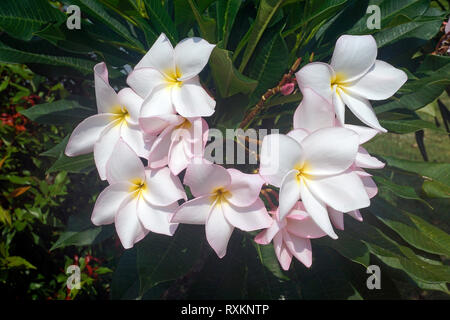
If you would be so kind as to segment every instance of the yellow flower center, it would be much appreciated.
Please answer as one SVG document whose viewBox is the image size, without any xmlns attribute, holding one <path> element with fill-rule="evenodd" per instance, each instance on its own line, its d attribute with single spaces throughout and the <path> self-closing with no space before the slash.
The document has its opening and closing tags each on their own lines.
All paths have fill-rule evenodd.
<svg viewBox="0 0 450 320">
<path fill-rule="evenodd" d="M 166 81 L 167 82 L 169 87 L 179 87 L 182 85 L 182 81 L 178 80 L 182 75 L 178 68 L 177 69 L 176 67 L 175 72 L 172 70 L 168 70 L 166 73 L 165 71 Z"/>
<path fill-rule="evenodd" d="M 304 179 L 308 178 L 309 175 L 306 172 L 308 171 L 308 167 L 306 162 L 302 163 L 304 164 L 299 164 L 295 166 L 296 171 L 297 169 L 296 179 L 299 184 L 303 178 Z"/>
<path fill-rule="evenodd" d="M 129 190 L 133 195 L 136 199 L 137 196 L 139 198 L 142 194 L 142 193 L 147 191 L 147 185 L 145 181 L 139 178 L 138 178 L 131 180 L 132 185 Z"/>
<path fill-rule="evenodd" d="M 215 189 L 214 189 L 212 194 L 210 197 L 210 202 L 211 204 L 216 203 L 216 205 L 220 205 L 227 202 L 226 198 L 230 196 L 230 192 L 224 188 L 223 187 L 219 187 Z"/>
<path fill-rule="evenodd" d="M 119 105 L 113 107 L 111 113 L 113 113 L 113 121 L 117 121 L 116 125 L 119 125 L 125 122 L 126 123 L 130 116 L 130 115 L 126 107 Z"/>
<path fill-rule="evenodd" d="M 175 127 L 175 129 L 186 129 L 186 130 L 190 129 L 192 125 L 190 121 L 186 119 L 184 119 L 184 121 L 182 123 Z"/>
</svg>

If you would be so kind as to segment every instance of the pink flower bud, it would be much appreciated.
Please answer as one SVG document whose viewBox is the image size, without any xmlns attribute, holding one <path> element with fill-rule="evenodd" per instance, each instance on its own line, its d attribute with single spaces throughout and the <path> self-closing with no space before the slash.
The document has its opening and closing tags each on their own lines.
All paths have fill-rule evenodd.
<svg viewBox="0 0 450 320">
<path fill-rule="evenodd" d="M 280 90 L 281 93 L 286 96 L 286 95 L 290 95 L 293 91 L 294 89 L 294 85 L 295 87 L 294 83 L 288 83 L 284 85 L 283 85 Z"/>
</svg>

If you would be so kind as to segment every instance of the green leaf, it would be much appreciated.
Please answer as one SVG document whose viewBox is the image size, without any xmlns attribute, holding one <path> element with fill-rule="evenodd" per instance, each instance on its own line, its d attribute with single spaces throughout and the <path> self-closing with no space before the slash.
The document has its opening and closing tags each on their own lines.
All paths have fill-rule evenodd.
<svg viewBox="0 0 450 320">
<path fill-rule="evenodd" d="M 217 11 L 217 20 L 218 38 L 217 40 L 222 42 L 222 47 L 226 50 L 229 37 L 236 17 L 242 2 L 241 0 L 219 0 L 216 5 Z"/>
<path fill-rule="evenodd" d="M 167 11 L 163 6 L 161 0 L 144 0 L 145 6 L 149 17 L 149 21 L 158 33 L 165 33 L 168 38 L 173 42 L 175 42 L 178 40 L 178 36 L 175 24 L 169 15 Z"/>
<path fill-rule="evenodd" d="M 419 196 L 413 188 L 409 186 L 405 186 L 399 185 L 393 182 L 392 181 L 380 176 L 372 176 L 373 180 L 378 184 L 381 189 L 386 189 L 393 193 L 397 196 L 406 199 L 417 200 L 429 206 L 429 204 Z"/>
<path fill-rule="evenodd" d="M 82 12 L 86 12 L 93 18 L 99 21 L 105 25 L 111 30 L 124 39 L 137 49 L 142 50 L 140 51 L 145 52 L 143 44 L 137 39 L 133 37 L 131 33 L 121 22 L 114 18 L 100 2 L 93 0 L 74 0 L 74 3 L 79 5 Z"/>
<path fill-rule="evenodd" d="M 55 250 L 55 249 L 73 245 L 78 246 L 84 246 L 91 245 L 101 232 L 103 227 L 97 227 L 81 231 L 67 231 L 62 233 L 58 239 L 53 245 L 50 250 L 51 251 Z"/>
<path fill-rule="evenodd" d="M 0 62 L 13 63 L 33 63 L 49 65 L 68 67 L 72 68 L 84 75 L 92 73 L 95 62 L 88 60 L 66 56 L 55 56 L 44 54 L 40 54 L 22 51 L 8 46 L 0 42 Z"/>
<path fill-rule="evenodd" d="M 11 256 L 4 258 L 0 258 L 0 266 L 7 268 L 20 268 L 31 269 L 35 269 L 37 268 L 25 259 L 19 256 Z"/>
<path fill-rule="evenodd" d="M 250 94 L 256 87 L 258 83 L 257 81 L 245 76 L 237 70 L 233 65 L 231 57 L 231 52 L 217 47 L 213 51 L 210 58 L 210 65 L 214 81 L 220 95 L 223 98 L 229 97 L 238 93 Z"/>
<path fill-rule="evenodd" d="M 77 124 L 86 118 L 94 114 L 94 110 L 92 108 L 84 107 L 74 100 L 63 100 L 65 99 L 53 102 L 40 104 L 28 109 L 22 111 L 21 113 L 28 118 L 41 124 Z"/>
<path fill-rule="evenodd" d="M 422 184 L 422 189 L 428 197 L 433 198 L 450 198 L 450 186 L 444 184 L 437 181 L 424 181 L 423 186 Z"/>
<path fill-rule="evenodd" d="M 55 158 L 59 158 L 63 153 L 65 149 L 69 139 L 70 135 L 67 135 L 62 141 L 50 149 L 40 154 L 41 156 L 45 156 Z"/>
<path fill-rule="evenodd" d="M 2 0 L 0 3 L 0 28 L 6 32 L 11 36 L 26 41 L 31 39 L 34 33 L 42 29 L 47 24 L 65 21 L 65 15 L 56 8 L 51 6 L 47 0 L 23 0 L 19 1 L 13 0 Z"/>
<path fill-rule="evenodd" d="M 194 0 L 188 0 L 188 2 L 192 10 L 194 16 L 199 27 L 201 37 L 208 41 L 213 43 L 216 42 L 216 22 L 214 19 L 207 17 L 201 15 L 197 6 Z"/>
<path fill-rule="evenodd" d="M 380 124 L 386 129 L 391 132 L 399 133 L 401 134 L 415 132 L 424 129 L 429 129 L 445 133 L 445 131 L 439 128 L 437 128 L 435 124 L 418 118 L 419 117 L 412 117 L 404 114 L 396 113 L 389 113 L 389 116 L 395 119 L 384 119 L 380 117 Z M 384 113 L 383 112 L 382 117 L 384 117 L 388 114 Z"/>
<path fill-rule="evenodd" d="M 140 282 L 140 295 L 144 294 L 146 291 L 160 283 L 178 278 L 189 271 L 200 256 L 201 248 L 199 238 L 192 235 L 201 231 L 197 227 L 189 225 L 180 225 L 175 234 L 171 237 L 153 233 L 149 233 L 146 238 L 137 244 L 137 263 Z"/>
<path fill-rule="evenodd" d="M 95 167 L 94 159 L 93 154 L 85 154 L 87 155 L 82 155 L 74 157 L 68 157 L 65 155 L 61 155 L 61 157 L 56 160 L 53 164 L 47 171 L 47 173 L 57 172 L 62 171 L 73 173 L 88 173 L 92 171 Z"/>
<path fill-rule="evenodd" d="M 121 256 L 113 275 L 111 286 L 111 297 L 113 300 L 126 299 L 137 299 L 139 292 L 139 279 L 137 271 L 137 251 L 136 246 L 132 248 L 124 251 Z"/>
<path fill-rule="evenodd" d="M 257 14 L 255 21 L 252 26 L 250 35 L 248 39 L 247 45 L 243 55 L 242 61 L 239 68 L 239 72 L 243 72 L 253 53 L 259 41 L 274 15 L 279 8 L 283 1 L 284 0 L 261 0 L 259 6 Z"/>
</svg>

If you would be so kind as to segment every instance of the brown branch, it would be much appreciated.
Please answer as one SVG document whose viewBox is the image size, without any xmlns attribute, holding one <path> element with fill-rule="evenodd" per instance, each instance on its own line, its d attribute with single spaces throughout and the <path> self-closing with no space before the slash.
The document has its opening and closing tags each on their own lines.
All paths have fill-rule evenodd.
<svg viewBox="0 0 450 320">
<path fill-rule="evenodd" d="M 265 198 L 269 206 L 271 211 L 275 211 L 277 208 L 274 204 L 267 190 L 263 189 L 261 191 L 261 195 Z"/>
<path fill-rule="evenodd" d="M 281 80 L 276 87 L 267 90 L 265 94 L 263 94 L 260 100 L 247 115 L 244 119 L 239 126 L 239 128 L 245 128 L 262 109 L 264 104 L 267 99 L 274 95 L 278 93 L 283 85 L 292 81 L 292 76 L 299 66 L 301 62 L 301 58 L 298 58 L 294 63 L 288 73 L 283 75 Z"/>
</svg>

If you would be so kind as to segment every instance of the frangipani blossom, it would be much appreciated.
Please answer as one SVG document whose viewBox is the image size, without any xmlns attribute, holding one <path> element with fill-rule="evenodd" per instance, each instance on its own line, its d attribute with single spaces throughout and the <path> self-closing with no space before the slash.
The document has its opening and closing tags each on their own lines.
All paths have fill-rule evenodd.
<svg viewBox="0 0 450 320">
<path fill-rule="evenodd" d="M 142 107 L 141 116 L 146 117 L 177 112 L 184 117 L 194 117 L 209 116 L 214 114 L 215 102 L 201 86 L 198 75 L 208 62 L 211 53 L 215 46 L 200 38 L 189 38 L 182 40 L 174 49 L 165 34 L 161 34 L 147 53 L 136 66 L 134 70 L 127 78 L 127 84 L 140 95 L 144 100 Z"/>
<path fill-rule="evenodd" d="M 272 134 L 265 137 L 262 143 L 260 175 L 264 178 L 266 182 L 280 188 L 279 203 L 280 219 L 284 218 L 300 198 L 309 214 L 321 229 L 333 238 L 337 238 L 328 216 L 327 206 L 342 212 L 347 212 L 369 206 L 370 202 L 360 177 L 350 169 L 355 160 L 359 144 L 359 137 L 357 133 L 349 129 L 336 127 L 319 129 L 303 138 L 300 143 L 290 135 Z"/>
<path fill-rule="evenodd" d="M 74 130 L 71 135 L 65 150 L 66 156 L 74 156 L 94 152 L 94 158 L 101 179 L 106 180 L 106 164 L 110 157 L 116 143 L 121 137 L 140 157 L 147 157 L 149 151 L 138 123 L 138 118 L 143 100 L 134 91 L 129 88 L 125 88 L 116 93 L 114 89 L 109 85 L 108 78 L 108 72 L 105 63 L 99 63 L 94 68 L 96 101 L 97 101 L 98 114 L 87 118 L 78 125 Z M 152 142 L 147 140 L 147 144 Z"/>
<path fill-rule="evenodd" d="M 177 177 L 173 176 L 167 167 L 155 170 L 145 169 L 140 159 L 121 138 L 116 144 L 107 165 L 107 177 L 110 185 L 101 192 L 96 201 L 91 220 L 96 225 L 102 225 L 115 223 L 116 230 L 122 244 L 125 249 L 131 248 L 136 243 L 145 237 L 148 231 L 168 235 L 173 235 L 178 225 L 169 221 L 178 207 L 178 199 L 187 199 L 183 187 Z"/>
<path fill-rule="evenodd" d="M 262 245 L 266 245 L 273 241 L 274 250 L 280 264 L 284 270 L 288 270 L 290 266 L 293 256 L 309 268 L 312 263 L 312 252 L 310 239 L 319 238 L 327 235 L 317 225 L 306 211 L 302 202 L 297 202 L 287 215 L 283 219 L 279 220 L 279 211 L 270 212 L 273 216 L 273 221 L 270 227 L 258 234 L 255 238 L 255 242 Z"/>
<path fill-rule="evenodd" d="M 380 131 L 387 132 L 380 125 L 369 100 L 383 100 L 392 96 L 407 80 L 406 73 L 385 62 L 376 59 L 377 53 L 377 46 L 374 38 L 370 35 L 359 36 L 343 35 L 337 41 L 330 65 L 325 63 L 315 62 L 306 65 L 295 74 L 301 91 L 306 87 L 311 88 L 333 104 L 337 118 L 341 124 L 345 124 L 345 105 L 365 124 Z"/>
<path fill-rule="evenodd" d="M 205 120 L 199 117 L 195 118 L 184 118 L 178 115 L 171 114 L 156 116 L 139 119 L 140 125 L 146 136 L 159 134 L 152 146 L 149 153 L 148 164 L 149 168 L 157 168 L 168 165 L 174 175 L 178 175 L 183 170 L 184 170 L 194 157 L 202 157 L 204 152 L 204 148 L 208 138 L 208 125 Z"/>
<path fill-rule="evenodd" d="M 246 174 L 234 169 L 227 169 L 215 164 L 195 162 L 187 166 L 184 184 L 189 186 L 192 193 L 196 198 L 181 205 L 172 218 L 172 223 L 205 224 L 206 236 L 208 242 L 220 258 L 225 256 L 228 242 L 235 227 L 245 231 L 252 231 L 269 227 L 272 222 L 263 202 L 259 197 L 260 190 L 264 182 L 258 174 Z"/>
<path fill-rule="evenodd" d="M 293 128 L 295 129 L 287 134 L 299 142 L 310 133 L 322 128 L 333 127 L 342 127 L 342 124 L 336 119 L 332 104 L 320 96 L 312 89 L 305 87 L 303 90 L 303 97 L 302 101 L 295 111 L 293 118 Z M 380 131 L 367 127 L 354 125 L 344 124 L 343 127 L 350 129 L 356 132 L 360 136 L 359 146 L 355 161 L 356 166 L 364 168 L 376 169 L 383 168 L 385 164 L 369 154 L 361 145 L 367 142 L 378 134 Z"/>
</svg>

